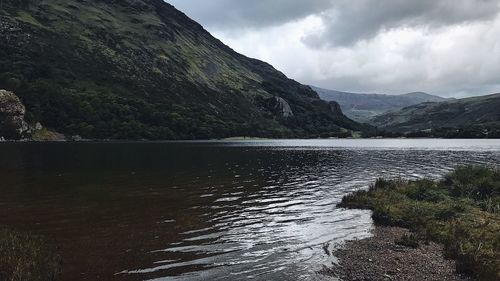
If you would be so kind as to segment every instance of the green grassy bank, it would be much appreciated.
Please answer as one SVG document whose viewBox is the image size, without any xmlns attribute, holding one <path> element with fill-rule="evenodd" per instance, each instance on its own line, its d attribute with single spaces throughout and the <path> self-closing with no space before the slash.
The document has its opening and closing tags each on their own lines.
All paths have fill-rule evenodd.
<svg viewBox="0 0 500 281">
<path fill-rule="evenodd" d="M 0 280 L 11 281 L 54 281 L 59 279 L 60 269 L 60 260 L 52 248 L 47 244 L 43 238 L 31 234 L 23 233 L 0 227 Z"/>
<path fill-rule="evenodd" d="M 500 171 L 481 167 L 462 167 L 445 176 L 442 181 L 421 180 L 415 181 L 393 180 L 386 180 L 380 179 L 366 191 L 360 191 L 344 197 L 340 207 L 372 210 L 374 222 L 381 226 L 397 226 L 409 228 L 412 234 L 402 237 L 397 243 L 417 248 L 420 243 L 434 241 L 444 244 L 445 256 L 457 260 L 457 271 L 461 273 L 468 273 L 480 280 L 500 280 Z"/>
</svg>

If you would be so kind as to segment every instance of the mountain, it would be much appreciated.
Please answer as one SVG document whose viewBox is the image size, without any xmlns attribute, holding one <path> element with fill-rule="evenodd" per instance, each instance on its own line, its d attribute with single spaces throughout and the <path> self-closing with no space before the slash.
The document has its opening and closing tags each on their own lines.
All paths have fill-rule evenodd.
<svg viewBox="0 0 500 281">
<path fill-rule="evenodd" d="M 32 123 L 39 122 L 50 129 L 69 135 L 79 135 L 85 138 L 108 139 L 184 139 L 221 138 L 235 136 L 281 137 L 307 137 L 347 135 L 366 128 L 342 115 L 337 103 L 322 101 L 312 89 L 288 78 L 265 62 L 249 58 L 237 53 L 212 36 L 201 26 L 173 7 L 161 0 L 1 0 L 0 7 L 0 88 L 14 92 L 26 106 L 26 121 Z"/>
<path fill-rule="evenodd" d="M 419 92 L 411 93 L 400 95 L 368 94 L 350 93 L 324 89 L 316 87 L 312 87 L 320 96 L 324 101 L 335 101 L 339 103 L 343 111 L 348 117 L 360 122 L 367 122 L 372 118 L 377 115 L 393 110 L 417 104 L 425 102 L 436 102 L 445 101 L 446 99 L 441 97 Z"/>
<path fill-rule="evenodd" d="M 371 122 L 381 129 L 391 132 L 402 133 L 418 136 L 459 137 L 500 137 L 500 94 L 468 98 L 435 103 L 423 103 L 387 113 L 375 117 Z"/>
</svg>

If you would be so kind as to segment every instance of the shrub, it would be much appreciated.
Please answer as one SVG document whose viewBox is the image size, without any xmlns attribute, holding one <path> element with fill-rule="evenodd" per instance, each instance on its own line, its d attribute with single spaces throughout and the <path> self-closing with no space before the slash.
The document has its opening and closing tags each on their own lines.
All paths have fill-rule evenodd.
<svg viewBox="0 0 500 281">
<path fill-rule="evenodd" d="M 442 242 L 445 247 L 445 254 L 457 261 L 457 271 L 473 275 L 480 280 L 500 280 L 500 180 L 500 171 L 481 167 L 462 167 L 445 176 L 444 180 L 437 182 L 426 180 L 422 180 L 407 182 L 400 180 L 391 181 L 380 179 L 366 191 L 360 191 L 343 198 L 340 207 L 369 209 L 374 211 L 372 217 L 377 225 L 408 227 L 413 232 L 398 239 L 396 243 L 417 248 L 419 240 Z"/>
<path fill-rule="evenodd" d="M 418 248 L 420 244 L 420 241 L 417 235 L 413 233 L 409 233 L 411 234 L 403 234 L 401 238 L 395 240 L 395 242 L 398 246 L 399 245 L 412 248 Z"/>
<path fill-rule="evenodd" d="M 443 183 L 451 192 L 454 197 L 465 197 L 472 198 L 476 200 L 482 200 L 498 196 L 500 196 L 500 172 L 496 170 L 485 168 L 487 167 L 460 167 L 445 177 Z"/>
<path fill-rule="evenodd" d="M 58 280 L 60 272 L 60 259 L 41 237 L 6 229 L 0 229 L 0 280 L 17 281 L 53 281 Z"/>
</svg>

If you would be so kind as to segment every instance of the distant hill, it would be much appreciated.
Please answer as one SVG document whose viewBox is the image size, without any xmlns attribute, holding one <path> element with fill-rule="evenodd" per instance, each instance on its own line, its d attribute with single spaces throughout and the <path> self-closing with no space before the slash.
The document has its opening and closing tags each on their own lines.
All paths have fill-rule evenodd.
<svg viewBox="0 0 500 281">
<path fill-rule="evenodd" d="M 108 139 L 202 139 L 238 136 L 273 137 L 291 137 L 346 136 L 365 127 L 344 116 L 335 102 L 325 102 L 309 87 L 290 79 L 267 63 L 241 55 L 215 38 L 200 25 L 162 0 L 2 0 L 0 6 L 0 88 L 14 92 L 26 107 L 27 122 L 40 122 L 49 128 L 68 135 L 79 135 L 85 138 Z"/>
<path fill-rule="evenodd" d="M 447 100 L 447 99 L 421 92 L 417 92 L 400 95 L 367 94 L 343 92 L 313 87 L 313 88 L 320 96 L 324 101 L 335 101 L 339 103 L 344 113 L 347 116 L 352 119 L 361 122 L 366 122 L 375 116 L 389 111 L 425 102 L 438 102 Z"/>
<path fill-rule="evenodd" d="M 500 137 L 500 93 L 491 95 L 461 99 L 435 103 L 423 103 L 383 114 L 372 119 L 372 123 L 381 129 L 392 132 L 410 134 L 417 136 L 462 137 Z"/>
</svg>

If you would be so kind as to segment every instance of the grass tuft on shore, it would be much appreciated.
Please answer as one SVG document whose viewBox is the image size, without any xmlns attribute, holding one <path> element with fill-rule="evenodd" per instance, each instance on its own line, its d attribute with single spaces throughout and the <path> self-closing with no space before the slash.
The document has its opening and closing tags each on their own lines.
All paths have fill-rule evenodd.
<svg viewBox="0 0 500 281">
<path fill-rule="evenodd" d="M 411 230 L 412 234 L 406 237 L 402 237 L 397 243 L 413 247 L 417 247 L 420 242 L 436 241 L 444 245 L 446 256 L 457 260 L 457 272 L 470 274 L 480 280 L 500 280 L 500 171 L 491 168 L 469 166 L 459 168 L 444 177 L 442 181 L 421 180 L 413 181 L 380 179 L 367 190 L 357 192 L 344 197 L 339 206 L 347 208 L 360 209 L 369 209 L 373 211 L 372 216 L 376 225 L 405 227 Z"/>
<path fill-rule="evenodd" d="M 0 280 L 11 281 L 54 281 L 59 279 L 60 271 L 60 260 L 51 247 L 41 237 L 4 228 L 0 228 Z"/>
</svg>

